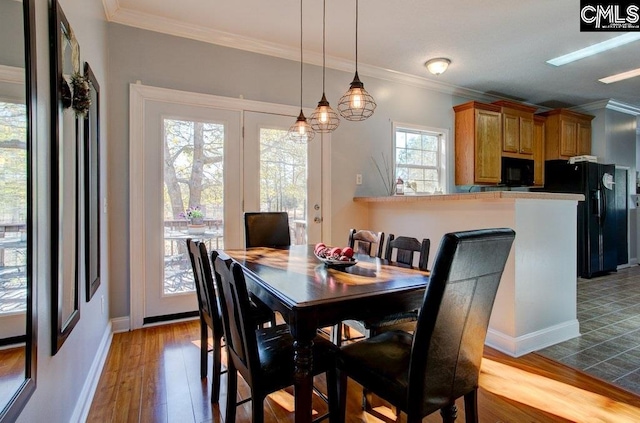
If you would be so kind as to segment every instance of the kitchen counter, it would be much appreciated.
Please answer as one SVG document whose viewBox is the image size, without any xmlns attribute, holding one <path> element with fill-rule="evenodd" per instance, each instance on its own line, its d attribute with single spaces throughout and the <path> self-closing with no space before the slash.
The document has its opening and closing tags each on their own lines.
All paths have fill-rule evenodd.
<svg viewBox="0 0 640 423">
<path fill-rule="evenodd" d="M 428 267 L 432 268 L 441 238 L 445 233 L 466 230 L 508 226 L 516 231 L 516 236 L 495 301 L 486 341 L 487 345 L 515 357 L 579 336 L 579 326 L 577 318 L 577 203 L 584 200 L 584 195 L 514 191 L 482 192 L 419 196 L 413 195 L 378 197 L 359 197 L 352 199 L 363 207 L 360 227 L 391 234 L 431 239 L 431 248 Z"/>
<path fill-rule="evenodd" d="M 482 200 L 505 199 L 530 199 L 553 200 L 571 200 L 584 201 L 584 195 L 580 194 L 551 193 L 547 192 L 500 191 L 489 191 L 487 192 L 479 192 L 446 194 L 422 195 L 403 195 L 376 197 L 354 197 L 354 202 L 366 202 L 370 203 L 389 202 L 425 202 L 438 201 L 461 200 Z"/>
</svg>

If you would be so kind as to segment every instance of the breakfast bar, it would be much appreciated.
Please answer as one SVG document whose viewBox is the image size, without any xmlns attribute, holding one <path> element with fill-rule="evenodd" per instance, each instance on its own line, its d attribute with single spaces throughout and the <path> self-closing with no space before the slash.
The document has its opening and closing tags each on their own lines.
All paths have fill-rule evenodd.
<svg viewBox="0 0 640 423">
<path fill-rule="evenodd" d="M 429 262 L 431 268 L 441 237 L 447 232 L 496 227 L 507 227 L 515 230 L 516 236 L 495 301 L 486 344 L 512 356 L 517 357 L 581 335 L 577 318 L 577 229 L 577 203 L 585 199 L 583 195 L 536 192 L 502 191 L 482 192 L 419 196 L 413 195 L 378 197 L 355 197 L 354 202 L 366 203 L 368 227 L 390 233 L 431 239 L 432 245 Z"/>
</svg>

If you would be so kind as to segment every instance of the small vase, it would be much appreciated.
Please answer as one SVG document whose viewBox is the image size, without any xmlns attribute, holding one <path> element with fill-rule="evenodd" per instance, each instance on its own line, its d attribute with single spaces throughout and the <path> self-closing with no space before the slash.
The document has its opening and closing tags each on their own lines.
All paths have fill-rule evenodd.
<svg viewBox="0 0 640 423">
<path fill-rule="evenodd" d="M 196 218 L 192 218 L 190 222 L 191 225 L 203 225 L 204 223 L 204 218 L 202 217 L 194 217 Z"/>
<path fill-rule="evenodd" d="M 188 224 L 187 232 L 190 234 L 204 234 L 206 230 L 206 225 L 202 224 L 198 225 L 190 224 Z"/>
</svg>

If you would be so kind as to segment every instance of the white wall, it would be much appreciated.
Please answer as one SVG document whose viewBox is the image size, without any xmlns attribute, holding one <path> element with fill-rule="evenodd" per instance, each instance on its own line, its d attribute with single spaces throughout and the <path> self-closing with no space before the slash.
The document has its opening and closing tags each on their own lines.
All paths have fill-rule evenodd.
<svg viewBox="0 0 640 423">
<path fill-rule="evenodd" d="M 281 59 L 114 24 L 109 25 L 109 56 L 110 120 L 109 161 L 111 283 L 110 292 L 112 299 L 110 313 L 113 318 L 129 316 L 129 249 L 128 245 L 129 177 L 128 138 L 129 84 L 139 80 L 146 85 L 238 98 L 290 105 L 299 105 L 299 62 Z M 365 122 L 350 122 L 343 120 L 332 136 L 331 172 L 332 176 L 332 203 L 330 212 L 332 216 L 331 240 L 324 240 L 339 244 L 346 241 L 349 227 L 368 227 L 366 210 L 351 200 L 356 192 L 355 178 L 357 173 L 363 174 L 363 184 L 358 191 L 358 195 L 381 195 L 383 191 L 381 182 L 371 162 L 371 156 L 379 157 L 382 152 L 390 158 L 392 141 L 392 121 L 449 129 L 452 136 L 453 116 L 452 106 L 466 100 L 449 95 L 388 81 L 371 78 L 361 74 L 361 79 L 378 104 L 375 114 Z M 321 67 L 304 65 L 304 106 L 314 108 L 321 97 Z M 333 107 L 347 89 L 354 74 L 326 69 L 326 95 Z"/>
<path fill-rule="evenodd" d="M 51 293 L 49 271 L 49 209 L 50 138 L 49 49 L 49 2 L 45 0 L 36 0 L 37 88 L 37 126 L 34 151 L 37 161 L 36 196 L 37 222 L 35 226 L 38 258 L 34 280 L 37 287 L 38 312 L 37 389 L 18 419 L 18 422 L 68 422 L 78 417 L 73 415 L 82 393 L 86 393 L 85 383 L 96 358 L 103 335 L 109 327 L 107 313 L 101 313 L 101 296 L 108 305 L 108 290 L 109 270 L 106 243 L 106 219 L 102 219 L 103 229 L 102 284 L 89 304 L 85 300 L 85 282 L 81 270 L 80 289 L 80 321 L 56 355 L 51 357 Z M 89 62 L 100 84 L 103 103 L 101 116 L 102 122 L 107 122 L 107 85 L 105 76 L 107 67 L 106 26 L 101 0 L 60 0 L 63 9 L 79 41 L 82 60 Z M 106 126 L 104 124 L 101 135 L 103 147 L 108 144 Z M 79 263 L 84 263 L 81 256 Z"/>
</svg>

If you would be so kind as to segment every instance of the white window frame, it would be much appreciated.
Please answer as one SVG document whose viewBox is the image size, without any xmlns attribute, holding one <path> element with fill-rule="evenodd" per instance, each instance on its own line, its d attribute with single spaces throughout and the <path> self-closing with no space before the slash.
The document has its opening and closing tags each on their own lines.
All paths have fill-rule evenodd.
<svg viewBox="0 0 640 423">
<path fill-rule="evenodd" d="M 445 194 L 449 192 L 449 163 L 452 150 L 449 146 L 449 142 L 450 138 L 448 129 L 438 128 L 406 123 L 396 122 L 392 122 L 392 137 L 393 141 L 392 150 L 392 161 L 394 181 L 397 181 L 396 145 L 396 135 L 399 130 L 427 133 L 438 136 L 439 141 L 438 152 L 438 166 L 437 164 L 439 190 Z M 419 195 L 431 194 L 432 193 L 418 192 Z M 408 191 L 405 186 L 405 193 Z"/>
</svg>

